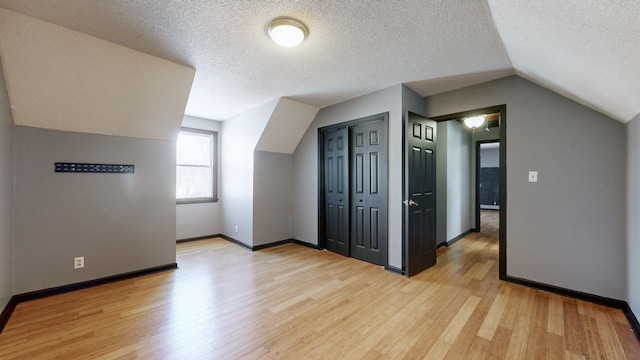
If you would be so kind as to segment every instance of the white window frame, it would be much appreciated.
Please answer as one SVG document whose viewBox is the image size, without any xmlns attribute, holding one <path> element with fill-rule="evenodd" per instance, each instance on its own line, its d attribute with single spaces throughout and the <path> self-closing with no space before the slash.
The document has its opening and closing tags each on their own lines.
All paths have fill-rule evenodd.
<svg viewBox="0 0 640 360">
<path fill-rule="evenodd" d="M 217 187 L 218 177 L 218 133 L 215 131 L 185 127 L 181 127 L 180 133 L 203 134 L 209 135 L 211 140 L 211 162 L 210 166 L 183 164 L 179 164 L 176 157 L 176 175 L 179 167 L 210 167 L 212 176 L 212 197 L 187 198 L 177 198 L 177 194 L 176 195 L 176 204 L 192 204 L 197 203 L 218 202 L 218 191 Z M 176 184 L 176 193 L 177 193 L 177 182 Z M 176 145 L 176 153 L 177 151 L 177 143 Z"/>
</svg>

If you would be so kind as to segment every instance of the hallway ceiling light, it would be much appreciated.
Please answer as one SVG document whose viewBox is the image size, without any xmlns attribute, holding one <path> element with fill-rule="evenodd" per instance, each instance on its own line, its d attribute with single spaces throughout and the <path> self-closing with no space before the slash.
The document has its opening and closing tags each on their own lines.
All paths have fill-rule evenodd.
<svg viewBox="0 0 640 360">
<path fill-rule="evenodd" d="M 485 116 L 474 116 L 476 117 L 464 118 L 464 122 L 467 127 L 473 129 L 480 127 L 484 122 L 485 118 Z"/>
<path fill-rule="evenodd" d="M 302 43 L 308 34 L 308 30 L 304 24 L 299 21 L 294 19 L 280 17 L 282 18 L 277 18 L 269 23 L 267 29 L 267 33 L 272 40 L 279 45 L 285 47 L 295 47 Z"/>
</svg>

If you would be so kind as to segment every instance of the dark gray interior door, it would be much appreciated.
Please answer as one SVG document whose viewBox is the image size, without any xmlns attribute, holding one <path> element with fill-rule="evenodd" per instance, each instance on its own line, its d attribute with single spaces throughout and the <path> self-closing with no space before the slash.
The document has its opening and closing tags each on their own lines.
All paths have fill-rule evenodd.
<svg viewBox="0 0 640 360">
<path fill-rule="evenodd" d="M 380 265 L 386 265 L 387 261 L 387 157 L 386 121 L 377 121 L 353 126 L 351 132 L 351 189 L 352 193 L 351 218 L 351 251 L 352 257 Z"/>
<path fill-rule="evenodd" d="M 412 276 L 436 264 L 436 205 L 435 201 L 436 197 L 435 189 L 436 179 L 436 160 L 435 156 L 436 144 L 436 122 L 408 111 L 405 133 L 404 192 L 404 233 L 405 272 L 407 276 Z"/>
<path fill-rule="evenodd" d="M 324 164 L 325 234 L 325 245 L 328 250 L 341 254 L 345 256 L 349 256 L 349 174 L 349 147 L 348 128 L 344 127 L 324 134 L 324 151 L 323 158 Z"/>
</svg>

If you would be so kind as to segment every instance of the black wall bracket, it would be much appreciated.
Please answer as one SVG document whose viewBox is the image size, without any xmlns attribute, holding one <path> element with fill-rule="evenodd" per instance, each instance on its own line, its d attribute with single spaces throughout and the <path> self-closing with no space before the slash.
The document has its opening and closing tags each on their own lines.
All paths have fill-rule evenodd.
<svg viewBox="0 0 640 360">
<path fill-rule="evenodd" d="M 72 173 L 134 173 L 134 165 L 128 164 L 103 164 L 81 163 L 77 163 L 55 162 L 55 172 Z"/>
</svg>

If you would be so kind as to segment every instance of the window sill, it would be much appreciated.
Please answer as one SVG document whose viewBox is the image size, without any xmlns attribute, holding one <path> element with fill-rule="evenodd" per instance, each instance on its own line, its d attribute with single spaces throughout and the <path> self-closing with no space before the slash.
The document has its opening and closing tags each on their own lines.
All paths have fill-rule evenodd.
<svg viewBox="0 0 640 360">
<path fill-rule="evenodd" d="M 195 199 L 185 199 L 177 200 L 176 203 L 178 205 L 190 204 L 205 203 L 217 203 L 219 199 L 215 198 L 199 198 Z"/>
</svg>

